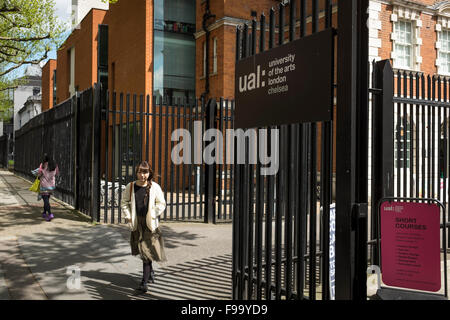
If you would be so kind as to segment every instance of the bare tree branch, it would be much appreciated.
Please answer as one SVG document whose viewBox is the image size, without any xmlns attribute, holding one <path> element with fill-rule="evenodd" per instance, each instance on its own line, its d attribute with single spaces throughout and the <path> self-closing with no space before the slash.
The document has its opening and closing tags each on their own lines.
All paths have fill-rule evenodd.
<svg viewBox="0 0 450 320">
<path fill-rule="evenodd" d="M 1 12 L 0 13 L 0 17 L 2 17 L 6 20 L 12 25 L 17 28 L 31 28 L 32 26 L 29 22 L 27 23 L 21 24 L 14 21 L 7 15 Z M 4 30 L 6 31 L 12 28 L 10 27 L 6 29 Z"/>
<path fill-rule="evenodd" d="M 22 52 L 27 52 L 24 49 L 10 45 L 2 44 L 0 44 L 0 49 L 6 48 Z"/>
<path fill-rule="evenodd" d="M 2 54 L 6 56 L 16 56 L 16 54 L 13 54 L 6 52 L 3 51 L 1 47 L 0 49 L 0 54 Z"/>
<path fill-rule="evenodd" d="M 16 55 L 9 55 L 9 57 L 13 57 L 10 59 L 8 57 L 8 55 L 7 55 L 0 57 L 1 61 L 0 62 L 15 63 L 17 63 L 17 59 L 13 59 L 17 57 L 17 53 Z M 31 51 L 29 50 L 22 50 L 22 51 L 26 57 L 29 57 L 31 55 Z M 1 46 L 0 49 L 1 51 Z M 25 57 L 24 59 L 26 59 Z"/>
<path fill-rule="evenodd" d="M 14 26 L 16 27 L 19 25 L 14 21 L 9 18 L 11 17 L 9 17 L 3 13 L 1 12 L 0 11 L 0 16 L 2 17 L 9 22 Z"/>
<path fill-rule="evenodd" d="M 2 72 L 0 72 L 0 77 L 1 77 L 18 68 L 25 64 L 38 64 L 44 60 L 48 58 L 49 49 L 46 49 L 45 53 L 40 59 L 30 60 L 29 61 L 25 60 L 20 62 L 6 70 Z"/>
<path fill-rule="evenodd" d="M 7 41 L 27 42 L 30 41 L 37 41 L 41 40 L 50 39 L 51 35 L 49 34 L 45 35 L 47 36 L 37 37 L 20 38 L 10 37 L 4 37 L 0 36 L 0 40 Z"/>
<path fill-rule="evenodd" d="M 12 85 L 10 86 L 5 87 L 1 88 L 0 87 L 0 92 L 2 92 L 7 90 L 14 89 L 18 88 L 18 85 Z"/>
<path fill-rule="evenodd" d="M 16 13 L 21 11 L 19 7 L 18 6 L 14 6 L 9 8 L 6 3 L 2 5 L 4 6 L 0 7 L 0 12 L 4 13 L 2 12 Z"/>
</svg>

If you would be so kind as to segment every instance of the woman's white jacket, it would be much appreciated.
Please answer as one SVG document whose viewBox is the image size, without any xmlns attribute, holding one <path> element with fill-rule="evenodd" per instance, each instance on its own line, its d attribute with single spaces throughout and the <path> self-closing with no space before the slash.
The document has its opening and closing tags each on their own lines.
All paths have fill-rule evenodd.
<svg viewBox="0 0 450 320">
<path fill-rule="evenodd" d="M 152 184 L 150 189 L 148 211 L 146 217 L 146 222 L 149 229 L 153 232 L 158 228 L 159 224 L 158 217 L 162 214 L 166 207 L 166 203 L 164 197 L 161 187 L 156 183 L 152 181 Z M 136 207 L 135 202 L 135 193 L 134 186 L 130 195 L 131 184 L 135 182 L 127 183 L 124 193 L 122 193 L 121 208 L 125 219 L 128 219 L 128 224 L 132 232 L 137 229 Z"/>
</svg>

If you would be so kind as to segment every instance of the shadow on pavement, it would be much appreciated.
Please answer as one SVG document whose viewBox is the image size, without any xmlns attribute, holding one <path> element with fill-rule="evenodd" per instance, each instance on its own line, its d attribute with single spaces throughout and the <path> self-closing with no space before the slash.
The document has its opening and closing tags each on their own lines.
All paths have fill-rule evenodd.
<svg viewBox="0 0 450 320">
<path fill-rule="evenodd" d="M 90 219 L 62 203 L 51 200 L 52 210 L 56 218 L 48 223 L 42 217 L 43 203 L 36 200 L 36 195 L 27 190 L 30 184 L 10 174 L 2 172 L 0 182 L 0 264 L 3 268 L 5 278 L 12 300 L 26 299 L 89 300 L 108 299 L 112 300 L 195 299 L 231 299 L 231 226 L 215 226 L 202 224 L 176 223 L 162 223 L 161 227 L 165 238 L 166 251 L 169 261 L 164 264 L 155 263 L 156 283 L 149 285 L 149 293 L 139 294 L 135 290 L 139 284 L 142 276 L 142 262 L 139 257 L 132 257 L 129 242 L 130 232 L 126 225 L 115 225 L 93 224 Z M 80 286 L 76 288 L 71 287 L 69 280 L 73 278 L 75 268 L 80 272 Z"/>
<path fill-rule="evenodd" d="M 135 291 L 140 281 L 142 274 L 142 261 L 137 257 L 131 256 L 129 244 L 117 230 L 104 225 L 67 229 L 55 227 L 51 233 L 37 233 L 27 236 L 20 237 L 18 241 L 25 260 L 32 273 L 49 299 L 77 299 L 86 300 L 108 299 L 112 300 L 135 299 L 231 299 L 231 254 L 168 265 L 155 265 L 156 283 L 150 285 L 150 292 L 141 296 Z M 166 226 L 165 231 L 167 238 L 178 239 L 172 243 L 172 247 L 182 246 L 183 238 L 190 239 L 201 237 L 194 233 L 184 232 L 179 233 Z M 72 276 L 68 269 L 76 267 L 80 270 L 81 280 L 81 288 L 74 290 L 69 289 L 67 285 L 68 278 Z"/>
</svg>

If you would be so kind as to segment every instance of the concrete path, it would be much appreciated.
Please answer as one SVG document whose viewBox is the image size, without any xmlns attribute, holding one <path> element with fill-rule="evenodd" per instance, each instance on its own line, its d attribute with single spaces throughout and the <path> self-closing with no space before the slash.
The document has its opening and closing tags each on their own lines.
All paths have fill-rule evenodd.
<svg viewBox="0 0 450 320">
<path fill-rule="evenodd" d="M 28 299 L 32 300 L 45 299 L 61 300 L 70 299 L 95 300 L 102 299 L 120 300 L 125 299 L 141 300 L 148 299 L 231 299 L 231 224 L 209 225 L 198 223 L 162 223 L 162 229 L 165 239 L 168 261 L 163 264 L 154 263 L 156 282 L 150 285 L 150 292 L 138 295 L 134 289 L 138 286 L 142 275 L 142 263 L 139 258 L 131 256 L 128 242 L 129 234 L 127 226 L 92 224 L 88 218 L 61 202 L 52 199 L 51 204 L 55 219 L 48 223 L 41 217 L 42 203 L 37 201 L 36 195 L 28 190 L 31 183 L 6 171 L 0 169 L 0 299 L 9 299 L 13 300 Z"/>
</svg>

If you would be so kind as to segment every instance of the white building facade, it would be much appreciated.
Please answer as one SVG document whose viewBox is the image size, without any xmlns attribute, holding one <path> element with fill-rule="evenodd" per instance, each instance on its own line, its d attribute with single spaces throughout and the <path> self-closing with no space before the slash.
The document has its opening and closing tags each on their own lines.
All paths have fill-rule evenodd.
<svg viewBox="0 0 450 320">
<path fill-rule="evenodd" d="M 109 2 L 107 1 L 103 2 L 102 0 L 72 0 L 72 29 L 77 28 L 83 19 L 89 12 L 92 8 L 98 9 L 109 10 Z"/>
</svg>

